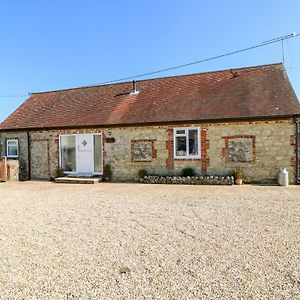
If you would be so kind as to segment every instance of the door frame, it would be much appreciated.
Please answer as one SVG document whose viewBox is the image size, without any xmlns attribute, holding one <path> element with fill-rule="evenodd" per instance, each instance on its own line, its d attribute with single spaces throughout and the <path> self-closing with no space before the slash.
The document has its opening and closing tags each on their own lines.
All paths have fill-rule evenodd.
<svg viewBox="0 0 300 300">
<path fill-rule="evenodd" d="M 62 162 L 61 143 L 61 137 L 64 136 L 75 136 L 75 145 L 76 157 L 75 155 L 76 163 L 76 171 L 64 171 L 64 174 L 68 174 L 72 175 L 73 174 L 78 174 L 83 172 L 77 172 L 77 140 L 76 136 L 81 135 L 90 135 L 94 136 L 97 135 L 101 136 L 101 158 L 102 156 L 101 164 L 102 172 L 89 172 L 89 174 L 96 175 L 103 175 L 103 138 L 102 133 L 76 133 L 72 134 L 60 134 L 59 137 L 59 150 L 58 148 L 59 156 L 59 165 L 60 169 L 62 166 Z M 92 151 L 93 159 L 93 166 L 94 164 L 94 141 L 93 143 Z"/>
</svg>

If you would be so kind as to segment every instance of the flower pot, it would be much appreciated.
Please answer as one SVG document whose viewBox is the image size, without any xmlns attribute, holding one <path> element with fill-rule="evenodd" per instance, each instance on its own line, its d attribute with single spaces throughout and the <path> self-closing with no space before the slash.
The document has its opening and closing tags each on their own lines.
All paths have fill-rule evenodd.
<svg viewBox="0 0 300 300">
<path fill-rule="evenodd" d="M 142 183 L 144 182 L 144 178 L 139 178 L 139 182 Z"/>
<path fill-rule="evenodd" d="M 235 180 L 235 184 L 238 185 L 242 185 L 243 181 L 244 180 L 240 178 L 236 178 Z"/>
<path fill-rule="evenodd" d="M 105 177 L 104 180 L 106 182 L 110 182 L 110 178 L 109 177 Z"/>
</svg>

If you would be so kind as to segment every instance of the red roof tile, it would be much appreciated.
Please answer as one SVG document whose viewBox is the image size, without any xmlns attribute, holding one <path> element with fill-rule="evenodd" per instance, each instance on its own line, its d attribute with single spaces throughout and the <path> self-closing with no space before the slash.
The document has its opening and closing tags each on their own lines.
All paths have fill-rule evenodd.
<svg viewBox="0 0 300 300">
<path fill-rule="evenodd" d="M 229 70 L 137 81 L 137 88 L 139 93 L 135 95 L 129 95 L 133 84 L 130 82 L 45 92 L 33 94 L 13 113 L 0 125 L 0 130 L 36 128 L 47 128 L 120 125 L 188 121 L 216 120 L 250 118 L 290 116 L 300 114 L 300 106 L 282 64 L 274 64 L 261 66 L 237 69 L 233 73 Z"/>
</svg>

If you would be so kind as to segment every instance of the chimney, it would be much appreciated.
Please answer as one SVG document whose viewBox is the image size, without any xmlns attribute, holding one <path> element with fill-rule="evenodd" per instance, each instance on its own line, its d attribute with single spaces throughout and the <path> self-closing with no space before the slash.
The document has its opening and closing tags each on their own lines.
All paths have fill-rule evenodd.
<svg viewBox="0 0 300 300">
<path fill-rule="evenodd" d="M 132 92 L 131 90 L 130 95 L 136 95 L 140 93 L 138 92 L 140 91 L 136 90 L 136 82 L 137 81 L 133 80 L 132 85 Z"/>
</svg>

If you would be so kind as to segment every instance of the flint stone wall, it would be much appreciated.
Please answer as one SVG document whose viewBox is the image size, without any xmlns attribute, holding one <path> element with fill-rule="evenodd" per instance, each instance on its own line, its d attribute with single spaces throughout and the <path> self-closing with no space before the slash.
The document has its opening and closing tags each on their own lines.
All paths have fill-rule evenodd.
<svg viewBox="0 0 300 300">
<path fill-rule="evenodd" d="M 149 163 L 152 159 L 152 143 L 150 142 L 137 142 L 139 141 L 132 143 L 133 147 L 132 158 L 133 161 L 149 161 Z"/>
<path fill-rule="evenodd" d="M 232 174 L 233 169 L 239 167 L 243 169 L 247 182 L 276 182 L 279 168 L 288 168 L 290 184 L 294 182 L 295 166 L 295 126 L 292 119 L 283 120 L 215 123 L 197 123 L 181 124 L 180 127 L 201 127 L 201 159 L 173 159 L 173 129 L 179 125 L 143 126 L 56 130 L 42 130 L 30 131 L 31 175 L 33 179 L 49 179 L 56 176 L 59 165 L 59 134 L 102 133 L 103 137 L 103 163 L 110 163 L 113 174 L 113 181 L 138 181 L 138 171 L 143 168 L 147 170 L 149 174 L 156 174 L 162 176 L 171 175 L 179 175 L 184 167 L 193 167 L 197 176 L 210 175 L 228 176 Z M 20 180 L 28 179 L 28 150 L 27 132 L 23 131 L 17 132 L 0 132 L 1 157 L 5 155 L 5 142 L 7 138 L 19 138 L 19 148 Z M 136 148 L 132 148 L 135 143 L 141 144 Z"/>
<path fill-rule="evenodd" d="M 18 139 L 19 147 L 19 155 L 18 159 L 8 159 L 11 160 L 17 160 L 19 164 L 19 179 L 22 180 L 28 180 L 29 176 L 28 171 L 28 145 L 27 132 L 23 131 L 14 131 L 12 132 L 1 132 L 0 135 L 0 156 L 6 156 L 6 140 L 9 139 Z"/>
<path fill-rule="evenodd" d="M 253 152 L 253 144 L 252 139 L 246 138 L 239 138 L 237 139 L 232 139 L 229 141 L 228 150 L 228 161 L 233 162 L 244 162 L 242 163 L 252 162 L 253 158 L 252 156 Z"/>
</svg>

